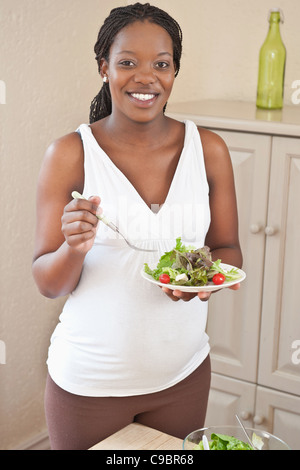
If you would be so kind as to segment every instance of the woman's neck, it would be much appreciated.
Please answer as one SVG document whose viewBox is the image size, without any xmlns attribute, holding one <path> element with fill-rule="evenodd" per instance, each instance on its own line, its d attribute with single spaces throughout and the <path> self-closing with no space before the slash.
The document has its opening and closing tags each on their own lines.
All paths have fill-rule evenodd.
<svg viewBox="0 0 300 470">
<path fill-rule="evenodd" d="M 154 120 L 146 122 L 139 122 L 131 120 L 127 118 L 116 118 L 113 113 L 104 120 L 102 124 L 107 134 L 116 141 L 124 145 L 136 145 L 149 147 L 150 145 L 154 147 L 159 146 L 166 140 L 166 134 L 169 127 L 169 119 L 164 114 L 157 116 Z"/>
</svg>

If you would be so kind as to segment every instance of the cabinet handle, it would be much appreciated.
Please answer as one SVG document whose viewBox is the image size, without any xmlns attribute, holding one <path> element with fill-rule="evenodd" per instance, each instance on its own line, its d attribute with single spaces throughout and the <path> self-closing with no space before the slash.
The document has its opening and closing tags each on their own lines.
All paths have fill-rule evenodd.
<svg viewBox="0 0 300 470">
<path fill-rule="evenodd" d="M 257 425 L 261 425 L 264 421 L 265 420 L 264 416 L 259 415 L 255 415 L 253 419 L 254 423 Z"/>
<path fill-rule="evenodd" d="M 250 416 L 251 416 L 250 412 L 246 411 L 242 411 L 240 414 L 241 418 L 244 420 L 249 420 Z"/>
<path fill-rule="evenodd" d="M 265 229 L 265 234 L 268 236 L 273 236 L 276 232 L 276 231 L 275 227 L 269 226 L 268 225 Z"/>
<path fill-rule="evenodd" d="M 262 228 L 261 225 L 257 224 L 251 224 L 250 227 L 250 231 L 252 234 L 256 234 L 260 232 Z"/>
</svg>

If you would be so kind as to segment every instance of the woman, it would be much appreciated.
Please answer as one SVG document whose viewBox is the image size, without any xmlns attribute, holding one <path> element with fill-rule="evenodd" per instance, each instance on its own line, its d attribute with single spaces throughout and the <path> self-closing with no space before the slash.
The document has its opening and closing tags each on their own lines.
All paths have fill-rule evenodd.
<svg viewBox="0 0 300 470">
<path fill-rule="evenodd" d="M 236 203 L 233 176 L 229 153 L 223 141 L 216 135 L 204 129 L 199 129 L 190 121 L 183 123 L 166 117 L 164 111 L 180 66 L 182 36 L 179 24 L 165 12 L 148 4 L 137 4 L 113 9 L 100 30 L 95 51 L 103 86 L 91 105 L 90 125 L 82 124 L 77 131 L 54 142 L 47 151 L 39 178 L 37 204 L 37 231 L 33 267 L 33 274 L 41 293 L 49 298 L 70 294 L 51 339 L 45 400 L 46 415 L 52 449 L 86 449 L 128 424 L 135 421 L 181 438 L 204 423 L 210 383 L 209 343 L 205 330 L 209 293 L 189 294 L 166 288 L 160 289 L 142 279 L 140 273 L 144 263 L 153 263 L 166 251 L 172 249 L 178 236 L 197 247 L 207 244 L 211 248 L 213 258 L 241 267 L 242 259 L 239 245 Z M 154 253 L 133 251 L 95 216 L 102 211 L 140 248 L 158 250 Z M 70 200 L 73 190 L 83 193 L 87 200 Z"/>
</svg>

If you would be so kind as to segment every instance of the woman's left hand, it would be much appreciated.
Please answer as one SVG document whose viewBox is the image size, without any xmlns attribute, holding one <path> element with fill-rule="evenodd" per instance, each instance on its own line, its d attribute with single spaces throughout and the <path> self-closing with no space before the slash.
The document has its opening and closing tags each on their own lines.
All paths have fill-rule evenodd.
<svg viewBox="0 0 300 470">
<path fill-rule="evenodd" d="M 168 296 L 171 300 L 175 301 L 182 300 L 186 302 L 189 301 L 194 298 L 197 297 L 202 301 L 208 301 L 212 293 L 215 293 L 219 291 L 219 290 L 211 292 L 203 292 L 193 293 L 183 292 L 179 290 L 173 290 L 169 289 L 166 287 L 162 287 L 162 289 Z M 240 283 L 238 283 L 228 288 L 234 290 L 238 290 L 240 287 Z"/>
</svg>

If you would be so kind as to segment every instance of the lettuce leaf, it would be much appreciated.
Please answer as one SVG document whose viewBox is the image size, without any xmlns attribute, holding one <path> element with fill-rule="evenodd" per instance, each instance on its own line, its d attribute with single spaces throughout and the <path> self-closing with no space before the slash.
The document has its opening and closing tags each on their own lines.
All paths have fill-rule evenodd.
<svg viewBox="0 0 300 470">
<path fill-rule="evenodd" d="M 240 440 L 228 435 L 219 434 L 211 433 L 211 439 L 209 443 L 210 450 L 252 450 L 250 445 Z M 195 450 L 204 450 L 202 439 L 199 444 L 195 448 Z"/>
<path fill-rule="evenodd" d="M 184 246 L 180 237 L 176 239 L 176 245 L 174 249 L 162 255 L 155 269 L 151 270 L 146 262 L 144 266 L 144 271 L 158 281 L 161 274 L 168 274 L 170 277 L 170 283 L 175 285 L 196 286 L 204 286 L 210 281 L 211 281 L 215 273 L 221 273 L 225 275 L 226 281 L 236 280 L 241 276 L 236 268 L 226 271 L 220 266 L 221 261 L 220 259 L 214 262 L 213 263 L 210 248 L 206 246 L 196 249 L 192 246 Z M 180 280 L 176 281 L 176 277 L 180 274 L 186 274 L 188 279 L 189 280 Z"/>
</svg>

